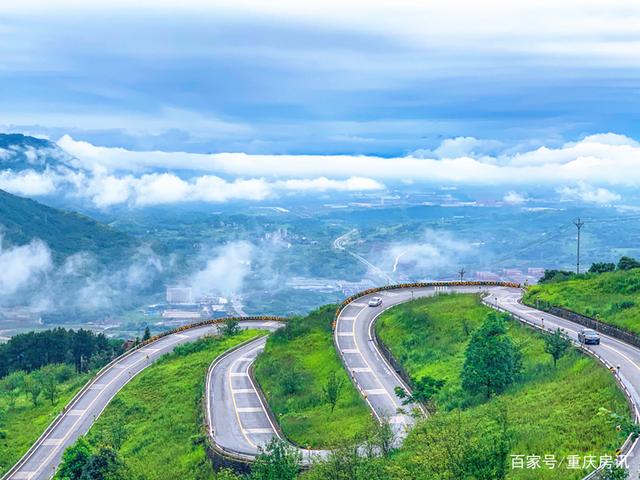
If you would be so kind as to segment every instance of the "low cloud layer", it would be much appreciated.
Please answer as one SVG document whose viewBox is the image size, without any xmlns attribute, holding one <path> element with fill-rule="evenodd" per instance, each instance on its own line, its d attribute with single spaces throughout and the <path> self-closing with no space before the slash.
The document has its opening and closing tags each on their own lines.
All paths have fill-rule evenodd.
<svg viewBox="0 0 640 480">
<path fill-rule="evenodd" d="M 182 284 L 191 287 L 196 298 L 212 293 L 220 293 L 226 296 L 232 296 L 241 292 L 245 279 L 251 271 L 252 260 L 255 253 L 255 246 L 247 241 L 230 242 L 210 252 L 203 252 L 202 255 L 205 259 L 204 266 L 191 274 Z"/>
<path fill-rule="evenodd" d="M 8 170 L 0 171 L 0 189 L 19 195 L 28 196 L 40 196 L 55 193 L 59 179 L 64 180 L 60 176 L 49 172 L 40 173 L 32 170 L 28 170 L 15 173 Z"/>
<path fill-rule="evenodd" d="M 426 230 L 420 240 L 412 242 L 402 242 L 394 243 L 388 246 L 383 256 L 385 263 L 392 262 L 389 270 L 393 275 L 402 274 L 414 280 L 435 278 L 444 271 L 454 271 L 457 267 L 458 260 L 471 250 L 471 245 L 464 241 L 456 239 L 451 233 L 432 230 Z"/>
<path fill-rule="evenodd" d="M 270 198 L 275 198 L 284 193 L 294 193 L 303 194 L 329 191 L 346 192 L 382 190 L 386 187 L 380 182 L 368 178 L 352 177 L 345 179 L 330 179 L 325 177 L 271 181 L 261 178 L 240 178 L 233 180 L 227 180 L 215 175 L 203 175 L 188 179 L 184 179 L 173 173 L 151 173 L 138 176 L 130 175 L 110 175 L 99 171 L 94 174 L 82 172 L 69 172 L 61 173 L 50 169 L 44 172 L 28 171 L 16 172 L 5 170 L 0 173 L 0 189 L 19 195 L 28 196 L 42 196 L 63 193 L 73 197 L 89 199 L 96 207 L 103 208 L 123 204 L 138 207 L 186 202 L 199 202 L 222 203 L 235 200 L 260 201 Z"/>
<path fill-rule="evenodd" d="M 514 205 L 518 205 L 524 203 L 527 199 L 521 194 L 515 191 L 510 191 L 503 197 L 503 201 L 507 204 Z"/>
<path fill-rule="evenodd" d="M 561 200 L 568 201 L 579 201 L 604 205 L 613 203 L 622 200 L 620 195 L 605 188 L 592 186 L 583 182 L 578 182 L 577 187 L 563 187 L 558 189 L 558 192 L 561 196 Z"/>
<path fill-rule="evenodd" d="M 84 252 L 78 252 L 69 256 L 61 263 L 54 262 L 50 248 L 42 240 L 34 239 L 28 244 L 17 246 L 3 246 L 0 239 L 0 306 L 27 305 L 41 312 L 87 312 L 110 311 L 114 308 L 128 305 L 138 294 L 157 289 L 159 281 L 166 268 L 166 264 L 170 259 L 159 257 L 148 247 L 141 247 L 116 268 L 106 268 L 98 262 L 94 255 Z"/>
<path fill-rule="evenodd" d="M 411 180 L 439 183 L 457 183 L 477 185 L 494 184 L 521 184 L 540 183 L 573 184 L 577 181 L 625 185 L 640 185 L 640 144 L 630 137 L 608 133 L 588 136 L 578 142 L 569 142 L 555 148 L 544 147 L 528 150 L 490 155 L 484 152 L 496 149 L 499 143 L 467 138 L 445 140 L 439 148 L 433 151 L 422 151 L 403 157 L 389 158 L 341 155 L 322 156 L 306 155 L 251 155 L 240 153 L 199 154 L 180 152 L 136 152 L 118 148 L 99 147 L 64 136 L 58 143 L 61 147 L 76 157 L 88 168 L 102 167 L 112 171 L 143 171 L 155 168 L 164 168 L 172 170 L 185 169 L 241 177 L 258 176 L 268 178 L 274 177 L 307 178 L 325 177 L 334 178 L 364 177 L 379 180 Z"/>
<path fill-rule="evenodd" d="M 380 191 L 397 182 L 515 187 L 502 198 L 506 203 L 519 204 L 527 199 L 517 191 L 525 186 L 543 186 L 555 189 L 561 199 L 603 204 L 621 200 L 616 188 L 640 187 L 640 143 L 626 136 L 609 133 L 588 136 L 579 141 L 566 143 L 558 147 L 542 147 L 529 150 L 521 146 L 499 151 L 501 143 L 465 137 L 445 140 L 440 147 L 432 151 L 418 151 L 404 157 L 388 158 L 351 155 L 252 155 L 241 153 L 200 154 L 180 152 L 142 152 L 96 146 L 64 136 L 57 144 L 73 157 L 73 169 L 68 164 L 54 168 L 0 171 L 0 188 L 16 194 L 31 196 L 62 194 L 88 200 L 101 209 L 123 204 L 136 207 L 184 202 L 206 202 L 219 203 L 237 200 L 261 201 L 286 195 L 325 192 L 349 192 Z"/>
<path fill-rule="evenodd" d="M 14 247 L 3 248 L 2 241 L 2 237 L 0 237 L 0 277 L 0 303 L 2 298 L 11 296 L 20 290 L 36 283 L 52 269 L 53 265 L 51 253 L 47 246 L 39 240 L 35 240 L 28 244 Z"/>
</svg>

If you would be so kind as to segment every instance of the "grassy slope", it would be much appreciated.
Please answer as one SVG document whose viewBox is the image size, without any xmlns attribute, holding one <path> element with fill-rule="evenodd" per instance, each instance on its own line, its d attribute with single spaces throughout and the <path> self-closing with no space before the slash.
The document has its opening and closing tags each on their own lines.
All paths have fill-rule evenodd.
<svg viewBox="0 0 640 480">
<path fill-rule="evenodd" d="M 198 479 L 213 479 L 214 475 L 201 440 L 201 400 L 204 390 L 206 371 L 213 360 L 229 348 L 257 335 L 266 333 L 262 331 L 248 330 L 230 338 L 211 337 L 185 346 L 178 347 L 174 353 L 166 355 L 135 378 L 121 390 L 89 432 L 90 441 L 95 442 L 102 438 L 110 438 L 117 425 L 126 424 L 125 437 L 120 452 L 135 476 L 149 480 Z"/>
<path fill-rule="evenodd" d="M 628 271 L 621 271 L 606 273 L 598 275 L 586 275 L 576 279 L 534 286 L 530 288 L 525 298 L 526 302 L 532 304 L 538 299 L 593 317 L 598 314 L 602 321 L 622 327 L 633 332 L 640 333 L 640 268 Z"/>
<path fill-rule="evenodd" d="M 370 412 L 347 376 L 334 347 L 331 328 L 335 307 L 327 305 L 303 318 L 293 319 L 288 327 L 270 337 L 264 352 L 256 362 L 255 374 L 286 436 L 299 445 L 325 448 L 334 446 L 344 441 L 352 439 L 364 431 L 371 421 Z M 343 388 L 335 410 L 332 414 L 329 405 L 322 401 L 322 388 L 331 372 L 336 372 L 343 381 Z M 294 371 L 300 388 L 295 392 L 288 395 L 283 389 L 283 376 Z"/>
<path fill-rule="evenodd" d="M 554 453 L 559 458 L 566 455 L 592 453 L 597 455 L 611 454 L 623 440 L 601 417 L 593 417 L 601 406 L 622 413 L 629 411 L 624 398 L 610 374 L 593 360 L 575 351 L 560 360 L 557 371 L 553 369 L 550 356 L 543 351 L 543 341 L 540 335 L 515 322 L 509 322 L 509 335 L 523 348 L 525 369 L 522 379 L 502 396 L 508 409 L 510 422 L 516 433 L 511 454 L 543 454 Z M 462 419 L 480 419 L 487 416 L 495 400 L 484 404 L 467 406 L 461 391 L 459 378 L 464 360 L 464 352 L 471 332 L 480 325 L 488 310 L 473 295 L 447 295 L 429 299 L 422 299 L 392 309 L 382 316 L 376 327 L 380 336 L 414 379 L 426 375 L 447 380 L 447 384 L 438 396 L 437 403 L 441 410 L 453 420 L 456 415 L 451 409 L 458 406 L 462 407 Z M 572 476 L 569 469 L 554 470 L 516 470 L 511 472 L 509 478 L 525 479 L 552 478 L 582 478 L 579 472 Z M 409 461 L 412 451 L 404 451 L 400 458 Z"/>
<path fill-rule="evenodd" d="M 41 396 L 38 406 L 34 407 L 30 399 L 20 396 L 14 408 L 7 410 L 6 422 L 4 428 L 7 433 L 7 438 L 0 441 L 0 475 L 7 471 L 24 454 L 62 409 L 62 408 L 84 384 L 90 378 L 90 374 L 75 376 L 60 386 L 60 394 L 54 405 Z M 8 408 L 5 397 L 0 397 L 0 409 Z"/>
</svg>

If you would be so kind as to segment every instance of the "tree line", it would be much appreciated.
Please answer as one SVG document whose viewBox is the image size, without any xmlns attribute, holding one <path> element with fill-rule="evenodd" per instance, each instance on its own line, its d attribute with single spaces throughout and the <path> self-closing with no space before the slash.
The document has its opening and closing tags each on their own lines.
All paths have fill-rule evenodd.
<svg viewBox="0 0 640 480">
<path fill-rule="evenodd" d="M 0 378 L 12 372 L 17 371 L 31 372 L 50 364 L 65 364 L 72 365 L 76 373 L 84 372 L 94 368 L 102 366 L 123 352 L 123 342 L 119 340 L 109 339 L 103 333 L 98 334 L 86 329 L 75 330 L 60 328 L 38 332 L 30 332 L 17 335 L 11 338 L 6 344 L 0 345 Z"/>
<path fill-rule="evenodd" d="M 616 271 L 625 271 L 640 268 L 640 261 L 628 256 L 622 256 L 617 263 L 609 262 L 596 262 L 592 264 L 587 272 L 589 274 L 598 274 Z M 547 283 L 565 280 L 577 276 L 576 272 L 557 269 L 546 269 L 543 276 L 540 278 L 539 283 Z"/>
</svg>

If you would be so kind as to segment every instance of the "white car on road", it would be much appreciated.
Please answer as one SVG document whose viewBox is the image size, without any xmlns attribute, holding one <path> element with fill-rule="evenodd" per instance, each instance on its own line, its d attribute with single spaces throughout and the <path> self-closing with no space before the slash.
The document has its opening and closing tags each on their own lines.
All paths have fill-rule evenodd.
<svg viewBox="0 0 640 480">
<path fill-rule="evenodd" d="M 381 305 L 382 303 L 382 299 L 379 297 L 372 297 L 369 301 L 368 303 L 369 307 L 377 307 Z"/>
</svg>

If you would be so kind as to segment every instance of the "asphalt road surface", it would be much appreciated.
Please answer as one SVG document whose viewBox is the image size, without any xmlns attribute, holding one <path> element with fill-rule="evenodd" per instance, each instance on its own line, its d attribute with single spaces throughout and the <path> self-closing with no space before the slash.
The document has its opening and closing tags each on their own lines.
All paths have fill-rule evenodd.
<svg viewBox="0 0 640 480">
<path fill-rule="evenodd" d="M 549 330 L 562 329 L 576 342 L 582 326 L 520 303 L 522 293 L 521 289 L 502 287 L 458 287 L 439 286 L 413 289 L 399 289 L 374 293 L 357 299 L 342 310 L 338 318 L 335 333 L 336 344 L 345 364 L 355 383 L 377 418 L 390 421 L 399 441 L 403 439 L 415 421 L 394 393 L 397 387 L 408 388 L 379 352 L 373 339 L 374 323 L 383 311 L 395 305 L 420 297 L 431 296 L 438 293 L 455 292 L 476 293 L 480 291 L 488 293 L 484 303 L 509 312 L 528 322 Z M 602 334 L 600 345 L 590 345 L 586 347 L 620 371 L 618 375 L 629 392 L 636 406 L 640 406 L 640 349 Z M 636 440 L 626 457 L 625 461 L 631 472 L 630 478 L 637 478 L 640 468 L 640 455 Z M 379 307 L 369 307 L 368 302 L 373 297 L 380 297 L 383 301 Z"/>
<path fill-rule="evenodd" d="M 358 298 L 343 309 L 336 322 L 335 341 L 346 368 L 377 418 L 390 420 L 399 442 L 403 439 L 415 421 L 394 393 L 396 387 L 408 388 L 378 351 L 372 336 L 375 321 L 385 309 L 412 299 L 452 291 L 472 293 L 487 291 L 486 303 L 508 311 L 530 322 L 548 329 L 562 328 L 575 340 L 581 327 L 571 322 L 520 304 L 521 291 L 515 288 L 497 287 L 439 287 L 397 289 L 376 293 Z M 262 446 L 272 438 L 281 434 L 249 375 L 249 368 L 264 345 L 266 338 L 260 338 L 220 357 L 212 365 L 207 378 L 207 406 L 210 432 L 219 448 L 246 458 L 254 457 Z M 134 376 L 162 355 L 172 350 L 175 346 L 216 332 L 215 325 L 193 329 L 167 336 L 121 359 L 100 374 L 54 427 L 36 444 L 27 457 L 7 479 L 48 479 L 53 475 L 65 448 L 86 432 L 118 391 Z M 601 345 L 588 347 L 611 364 L 619 368 L 619 376 L 637 405 L 640 405 L 640 349 L 603 335 Z M 640 460 L 635 443 L 627 459 L 634 479 L 639 469 Z M 278 326 L 276 322 L 242 322 L 243 327 L 274 329 Z M 382 297 L 383 303 L 378 307 L 368 307 L 368 300 L 374 296 Z M 302 450 L 306 461 L 313 455 L 324 455 L 328 452 Z"/>
<path fill-rule="evenodd" d="M 34 446 L 20 462 L 17 469 L 2 478 L 14 480 L 42 480 L 52 478 L 59 464 L 64 450 L 73 443 L 79 436 L 84 435 L 120 389 L 136 375 L 164 354 L 173 350 L 177 345 L 196 340 L 204 336 L 217 333 L 217 327 L 212 325 L 187 330 L 164 337 L 116 361 L 90 382 L 79 397 L 77 402 L 67 410 L 60 419 Z M 245 328 L 260 328 L 266 322 L 244 321 L 239 324 Z"/>
<path fill-rule="evenodd" d="M 250 374 L 250 369 L 258 354 L 264 349 L 266 338 L 262 337 L 246 344 L 220 357 L 214 362 L 207 375 L 207 414 L 211 436 L 219 448 L 230 454 L 244 458 L 251 459 L 260 453 L 260 448 L 265 446 L 274 437 L 283 438 L 280 432 L 275 419 L 271 416 L 267 406 Z M 325 451 L 302 449 L 303 461 L 308 463 L 313 456 L 324 456 L 329 453 Z M 273 330 L 281 326 L 275 322 L 267 322 L 260 327 Z"/>
<path fill-rule="evenodd" d="M 390 422 L 398 443 L 402 440 L 415 421 L 411 413 L 411 408 L 403 405 L 395 393 L 397 386 L 408 391 L 408 388 L 382 355 L 373 340 L 373 326 L 380 314 L 392 306 L 418 298 L 432 295 L 441 292 L 454 290 L 448 287 L 428 287 L 378 292 L 358 298 L 343 309 L 337 319 L 335 333 L 335 341 L 346 368 L 366 401 L 378 419 Z M 477 287 L 456 287 L 455 291 L 477 293 L 482 290 Z M 371 307 L 367 304 L 372 297 L 382 297 L 382 304 L 378 307 Z"/>
</svg>

